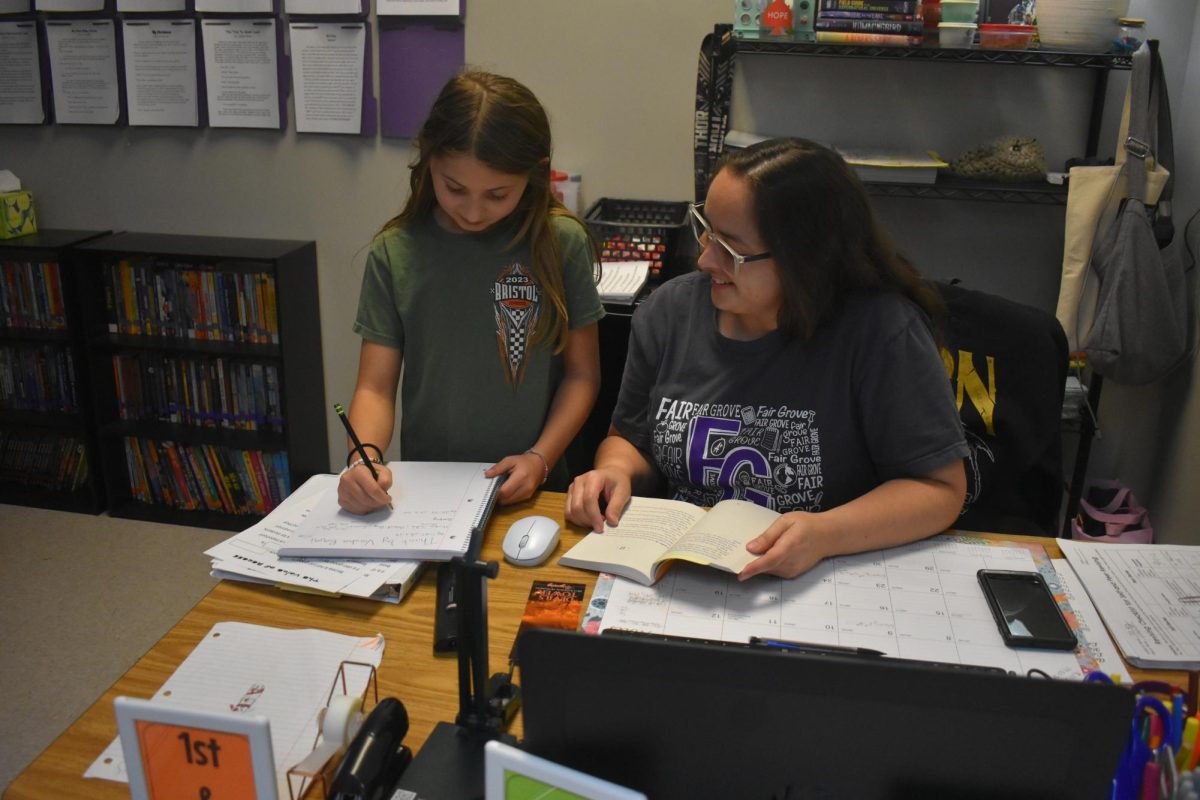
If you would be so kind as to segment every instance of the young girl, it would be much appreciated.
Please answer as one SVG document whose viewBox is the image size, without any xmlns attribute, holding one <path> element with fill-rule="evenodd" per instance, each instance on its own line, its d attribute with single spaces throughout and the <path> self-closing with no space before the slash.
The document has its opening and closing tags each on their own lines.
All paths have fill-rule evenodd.
<svg viewBox="0 0 1200 800">
<path fill-rule="evenodd" d="M 404 365 L 400 454 L 407 461 L 495 461 L 487 475 L 507 474 L 498 499 L 511 504 L 528 498 L 545 482 L 565 488 L 567 471 L 560 458 L 590 412 L 600 383 L 597 323 L 604 313 L 594 284 L 597 248 L 585 226 L 552 197 L 550 183 L 551 137 L 547 115 L 533 94 L 516 80 L 483 72 L 465 72 L 446 83 L 417 137 L 418 156 L 411 168 L 411 193 L 404 209 L 378 233 L 368 255 L 354 330 L 363 337 L 358 376 L 349 414 L 351 423 L 373 460 L 381 461 L 393 433 L 398 382 Z M 355 455 L 339 482 L 339 503 L 350 512 L 365 513 L 386 506 L 393 475 L 380 462 L 377 483 Z"/>
</svg>

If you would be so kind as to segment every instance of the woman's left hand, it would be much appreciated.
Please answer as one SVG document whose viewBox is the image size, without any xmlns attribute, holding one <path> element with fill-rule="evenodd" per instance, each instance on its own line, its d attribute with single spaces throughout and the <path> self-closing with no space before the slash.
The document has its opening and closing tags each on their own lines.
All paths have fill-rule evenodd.
<svg viewBox="0 0 1200 800">
<path fill-rule="evenodd" d="M 821 547 L 821 538 L 816 531 L 818 515 L 810 512 L 794 511 L 782 515 L 764 532 L 747 543 L 746 550 L 760 557 L 745 566 L 738 575 L 738 580 L 745 580 L 755 575 L 766 573 L 790 579 L 809 570 L 827 555 Z"/>
<path fill-rule="evenodd" d="M 531 497 L 544 481 L 546 473 L 544 463 L 538 455 L 531 453 L 507 456 L 485 472 L 485 477 L 494 477 L 501 474 L 508 474 L 501 487 L 497 499 L 502 506 L 523 501 Z"/>
</svg>

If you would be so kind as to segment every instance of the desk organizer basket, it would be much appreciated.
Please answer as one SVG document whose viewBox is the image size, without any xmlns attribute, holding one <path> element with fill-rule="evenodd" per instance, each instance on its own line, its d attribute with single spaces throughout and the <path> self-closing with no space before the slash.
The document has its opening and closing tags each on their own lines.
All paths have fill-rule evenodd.
<svg viewBox="0 0 1200 800">
<path fill-rule="evenodd" d="M 677 248 L 679 235 L 687 224 L 688 204 L 684 202 L 601 198 L 588 209 L 584 218 L 596 239 L 600 248 L 602 261 L 622 261 L 645 260 L 651 262 L 650 275 L 651 280 L 661 279 L 665 270 Z"/>
</svg>

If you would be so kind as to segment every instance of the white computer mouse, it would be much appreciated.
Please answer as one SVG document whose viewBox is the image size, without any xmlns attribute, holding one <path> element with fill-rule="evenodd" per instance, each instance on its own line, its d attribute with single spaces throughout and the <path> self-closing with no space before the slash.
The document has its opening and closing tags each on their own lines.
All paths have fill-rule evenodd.
<svg viewBox="0 0 1200 800">
<path fill-rule="evenodd" d="M 518 520 L 511 525 L 503 540 L 502 549 L 506 560 L 518 566 L 535 566 L 544 562 L 554 551 L 559 541 L 560 527 L 556 520 L 543 516 L 530 516 Z"/>
</svg>

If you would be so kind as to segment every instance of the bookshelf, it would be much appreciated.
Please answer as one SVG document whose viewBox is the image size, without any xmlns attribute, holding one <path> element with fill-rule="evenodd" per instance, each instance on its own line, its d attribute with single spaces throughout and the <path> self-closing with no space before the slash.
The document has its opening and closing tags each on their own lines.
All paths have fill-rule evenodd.
<svg viewBox="0 0 1200 800">
<path fill-rule="evenodd" d="M 78 265 L 71 246 L 104 234 L 98 231 L 45 230 L 22 237 L 0 240 L 0 502 L 97 514 L 104 508 L 104 489 L 97 463 L 95 431 L 90 412 L 90 388 L 88 384 L 78 286 Z"/>
<path fill-rule="evenodd" d="M 259 519 L 309 476 L 329 469 L 315 248 L 314 242 L 118 232 L 77 248 L 86 273 L 84 313 L 100 467 L 106 477 L 109 513 L 114 516 L 240 531 Z"/>
</svg>

